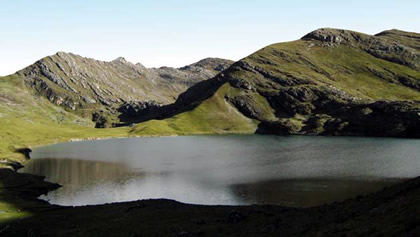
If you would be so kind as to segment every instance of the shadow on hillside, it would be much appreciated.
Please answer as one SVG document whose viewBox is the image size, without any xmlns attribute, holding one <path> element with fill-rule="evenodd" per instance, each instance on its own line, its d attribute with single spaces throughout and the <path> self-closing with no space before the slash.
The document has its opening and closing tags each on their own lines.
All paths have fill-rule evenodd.
<svg viewBox="0 0 420 237">
<path fill-rule="evenodd" d="M 121 114 L 119 117 L 121 123 L 115 126 L 126 126 L 133 123 L 138 123 L 143 122 L 154 119 L 160 120 L 174 116 L 192 110 L 196 107 L 201 104 L 201 102 L 209 98 L 214 95 L 219 88 L 228 81 L 223 74 L 218 74 L 217 76 L 211 79 L 199 82 L 189 88 L 184 92 L 179 95 L 177 99 L 174 103 L 158 107 L 146 107 L 143 109 L 136 110 L 136 112 L 127 112 L 127 108 L 124 109 L 120 108 L 119 111 Z"/>
</svg>

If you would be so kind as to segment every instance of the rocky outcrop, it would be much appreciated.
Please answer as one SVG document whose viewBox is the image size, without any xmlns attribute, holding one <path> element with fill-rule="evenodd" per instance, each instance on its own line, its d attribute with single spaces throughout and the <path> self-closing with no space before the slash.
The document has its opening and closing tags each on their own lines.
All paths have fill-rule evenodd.
<svg viewBox="0 0 420 237">
<path fill-rule="evenodd" d="M 205 70 L 213 71 L 217 72 L 221 72 L 228 68 L 233 62 L 228 60 L 217 58 L 206 58 L 201 60 L 196 63 L 191 64 L 181 68 L 179 70 L 183 71 L 196 72 L 202 72 Z"/>
<path fill-rule="evenodd" d="M 406 32 L 398 31 L 386 31 L 373 36 L 357 32 L 345 30 L 325 28 L 321 28 L 310 33 L 301 38 L 304 40 L 315 40 L 321 42 L 327 46 L 332 46 L 341 44 L 345 44 L 352 47 L 357 47 L 378 58 L 410 67 L 417 70 L 420 70 L 420 52 L 418 51 L 419 43 L 403 44 L 406 42 L 399 41 L 401 42 L 395 41 L 395 38 L 386 37 L 390 34 L 402 35 L 408 37 Z M 411 41 L 419 40 L 418 35 L 411 35 Z M 409 46 L 415 46 L 413 48 Z"/>
<path fill-rule="evenodd" d="M 227 101 L 232 104 L 243 114 L 250 118 L 256 119 L 262 121 L 264 120 L 263 110 L 262 112 L 260 107 L 255 102 L 255 98 L 253 98 L 253 96 L 249 94 L 245 94 L 245 95 L 236 96 L 232 97 L 233 96 L 227 96 L 225 97 L 226 101 Z"/>
<path fill-rule="evenodd" d="M 128 101 L 154 100 L 164 104 L 173 102 L 178 95 L 192 85 L 198 82 L 212 77 L 231 64 L 230 60 L 218 59 L 206 59 L 194 64 L 179 69 L 167 67 L 146 69 L 142 64 L 132 64 L 121 57 L 109 62 L 100 61 L 68 53 L 59 52 L 55 55 L 49 56 L 16 73 L 25 78 L 26 83 L 40 94 L 45 96 L 53 103 L 75 110 L 99 105 L 108 106 L 118 106 Z"/>
<path fill-rule="evenodd" d="M 268 121 L 263 121 L 258 128 L 257 133 L 282 134 L 282 135 L 299 134 L 324 135 L 370 136 L 403 137 L 420 137 L 420 102 L 399 102 L 379 101 L 369 104 L 330 104 L 328 109 L 324 108 L 319 108 L 323 113 L 312 114 L 303 126 L 295 126 L 290 120 Z"/>
<path fill-rule="evenodd" d="M 145 120 L 144 115 L 146 115 L 150 116 L 153 114 L 159 113 L 159 109 L 163 106 L 155 101 L 130 101 L 132 102 L 127 102 L 120 106 L 117 110 L 121 113 L 119 117 L 121 124 L 119 124 L 119 126 L 137 122 L 140 121 Z"/>
<path fill-rule="evenodd" d="M 106 117 L 113 116 L 111 112 L 105 110 L 116 110 L 122 105 L 132 101 L 147 101 L 154 100 L 161 104 L 168 104 L 174 101 L 179 94 L 196 83 L 211 78 L 229 66 L 232 62 L 228 60 L 213 58 L 208 58 L 179 69 L 167 67 L 155 68 L 147 68 L 139 63 L 133 64 L 121 57 L 109 62 L 99 61 L 69 53 L 59 52 L 57 54 L 44 58 L 16 73 L 24 79 L 26 84 L 40 95 L 45 97 L 53 103 L 66 108 L 80 114 L 86 114 L 86 111 L 92 111 L 94 120 L 102 121 L 96 126 L 100 127 L 104 126 L 104 116 L 97 116 L 100 110 L 104 111 Z"/>
</svg>

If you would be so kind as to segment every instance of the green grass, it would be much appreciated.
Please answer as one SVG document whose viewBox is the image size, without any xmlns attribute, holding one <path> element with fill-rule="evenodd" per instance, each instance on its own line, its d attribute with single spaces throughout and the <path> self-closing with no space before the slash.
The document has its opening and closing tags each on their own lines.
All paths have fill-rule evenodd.
<svg viewBox="0 0 420 237">
<path fill-rule="evenodd" d="M 18 219 L 26 218 L 31 216 L 32 215 L 30 212 L 26 211 L 22 211 L 16 204 L 12 204 L 8 201 L 2 201 L 0 198 L 0 224 L 3 223 L 12 221 Z"/>
<path fill-rule="evenodd" d="M 195 109 L 161 121 L 154 120 L 139 124 L 133 128 L 125 127 L 117 128 L 95 129 L 92 122 L 76 115 L 52 104 L 41 96 L 37 96 L 30 92 L 19 78 L 14 76 L 0 78 L 0 154 L 1 166 L 6 166 L 8 162 L 13 161 L 21 162 L 25 160 L 24 156 L 15 150 L 21 148 L 68 141 L 75 139 L 89 139 L 136 136 L 154 136 L 177 135 L 223 133 L 253 133 L 257 126 L 257 122 L 244 116 L 223 99 L 226 94 L 235 93 L 235 89 L 226 84 L 215 95 Z"/>
<path fill-rule="evenodd" d="M 395 41 L 396 40 L 403 43 L 403 44 L 415 49 L 420 52 L 420 45 L 419 34 L 417 33 L 412 32 L 408 32 L 397 30 L 393 29 L 395 30 L 390 30 L 379 33 L 378 36 L 379 36 L 386 39 Z"/>
<path fill-rule="evenodd" d="M 213 96 L 202 103 L 191 111 L 185 112 L 164 120 L 153 120 L 138 124 L 130 132 L 130 134 L 141 135 L 175 135 L 198 134 L 212 134 L 235 133 L 251 133 L 255 132 L 257 126 L 257 122 L 244 116 L 224 99 L 225 95 L 237 93 L 239 90 L 230 86 L 228 84 L 224 84 Z"/>
<path fill-rule="evenodd" d="M 29 91 L 20 79 L 14 76 L 0 78 L 0 158 L 5 164 L 8 160 L 23 161 L 23 155 L 15 152 L 17 148 L 30 147 L 43 144 L 67 141 L 71 139 L 80 138 L 80 139 L 113 137 L 124 136 L 129 136 L 128 132 L 129 128 L 102 129 L 97 129 L 93 128 L 93 123 L 87 119 L 82 118 L 59 107 L 53 105 L 48 101 L 42 97 L 36 96 Z"/>
<path fill-rule="evenodd" d="M 420 91 L 405 86 L 396 82 L 391 83 L 388 81 L 377 77 L 368 70 L 368 67 L 373 68 L 379 71 L 388 71 L 400 76 L 406 76 L 414 78 L 420 78 L 420 72 L 404 66 L 374 57 L 362 50 L 352 47 L 344 45 L 326 47 L 317 45 L 310 41 L 305 41 L 300 40 L 296 41 L 271 45 L 257 52 L 244 60 L 249 63 L 260 67 L 274 74 L 279 74 L 286 72 L 299 78 L 304 78 L 314 82 L 318 85 L 330 85 L 342 90 L 352 95 L 363 99 L 382 100 L 420 100 Z M 257 77 L 249 72 L 244 72 L 236 76 L 252 80 Z"/>
</svg>

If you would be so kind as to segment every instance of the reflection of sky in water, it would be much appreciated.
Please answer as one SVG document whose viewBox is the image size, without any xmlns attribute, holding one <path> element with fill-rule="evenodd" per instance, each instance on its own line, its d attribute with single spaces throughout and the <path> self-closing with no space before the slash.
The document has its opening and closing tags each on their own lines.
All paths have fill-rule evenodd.
<svg viewBox="0 0 420 237">
<path fill-rule="evenodd" d="M 315 205 L 377 190 L 389 183 L 387 179 L 415 177 L 419 175 L 420 163 L 418 156 L 420 149 L 420 140 L 408 139 L 372 138 L 280 136 L 234 135 L 230 136 L 199 136 L 119 139 L 79 142 L 51 145 L 35 149 L 32 155 L 35 158 L 28 162 L 24 171 L 44 175 L 51 181 L 61 183 L 64 187 L 49 194 L 45 198 L 56 204 L 69 205 L 80 205 L 153 198 L 167 198 L 189 203 L 212 204 L 227 204 L 274 203 L 296 205 Z"/>
</svg>

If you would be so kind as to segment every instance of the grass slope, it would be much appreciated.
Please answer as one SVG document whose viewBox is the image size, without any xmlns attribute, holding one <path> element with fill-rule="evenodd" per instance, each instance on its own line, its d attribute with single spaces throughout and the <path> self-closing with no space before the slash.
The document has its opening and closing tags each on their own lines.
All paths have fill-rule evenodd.
<svg viewBox="0 0 420 237">
<path fill-rule="evenodd" d="M 418 112 L 420 97 L 420 71 L 416 65 L 416 49 L 412 48 L 415 42 L 420 42 L 420 34 L 392 32 L 400 36 L 372 36 L 350 31 L 330 29 L 321 29 L 309 34 L 300 40 L 270 45 L 239 61 L 217 77 L 209 80 L 226 82 L 246 95 L 233 98 L 235 106 L 245 115 L 263 122 L 262 133 L 272 132 L 283 134 L 327 134 L 385 136 L 419 136 L 418 132 L 412 131 L 418 128 Z M 180 104 L 179 108 L 197 104 L 201 99 L 191 90 Z M 214 87 L 218 87 L 221 83 L 200 83 L 204 86 L 191 87 L 199 90 L 215 91 Z M 269 111 L 274 109 L 274 116 L 264 113 L 258 110 Z M 261 99 L 270 103 L 260 104 Z M 207 99 L 200 103 L 210 103 Z M 388 121 L 390 117 L 394 119 L 392 122 Z M 217 115 L 219 112 L 211 111 Z"/>
<path fill-rule="evenodd" d="M 257 121 L 248 118 L 238 112 L 236 108 L 235 108 L 225 100 L 225 96 L 235 94 L 242 93 L 239 89 L 231 87 L 229 84 L 224 84 L 214 95 L 191 111 L 188 111 L 167 119 L 161 120 L 152 120 L 136 125 L 130 132 L 130 134 L 141 135 L 175 135 L 198 134 L 213 134 L 236 133 L 251 133 L 255 132 L 257 125 Z"/>
<path fill-rule="evenodd" d="M 400 83 L 395 79 L 396 75 L 403 76 L 420 80 L 420 72 L 404 66 L 375 57 L 362 50 L 346 45 L 341 45 L 329 47 L 317 44 L 317 42 L 300 40 L 291 42 L 275 44 L 267 47 L 242 60 L 246 63 L 260 67 L 272 74 L 281 77 L 286 73 L 296 77 L 308 80 L 318 85 L 328 85 L 333 86 L 351 95 L 362 99 L 381 100 L 420 100 L 420 91 L 406 86 Z M 255 83 L 257 78 L 252 72 L 245 71 L 239 77 Z"/>
<path fill-rule="evenodd" d="M 0 157 L 1 161 L 0 166 L 5 166 L 14 161 L 23 162 L 25 159 L 23 154 L 18 153 L 17 149 L 44 144 L 68 141 L 72 139 L 86 139 L 119 137 L 142 136 L 182 135 L 193 134 L 250 133 L 256 132 L 257 122 L 244 116 L 223 99 L 225 95 L 232 94 L 239 90 L 231 87 L 227 84 L 223 87 L 207 102 L 190 111 L 186 112 L 165 120 L 155 120 L 142 123 L 132 128 L 127 127 L 98 129 L 93 128 L 94 124 L 90 121 L 52 104 L 43 97 L 33 94 L 19 77 L 13 76 L 0 78 Z"/>
<path fill-rule="evenodd" d="M 94 129 L 92 122 L 68 112 L 63 109 L 52 104 L 42 97 L 34 95 L 26 87 L 20 78 L 13 76 L 0 78 L 0 158 L 3 165 L 11 161 L 24 161 L 24 156 L 16 152 L 16 149 L 36 145 L 66 141 L 76 138 L 80 138 L 85 139 L 89 138 L 127 136 L 129 128 L 101 129 Z"/>
</svg>

